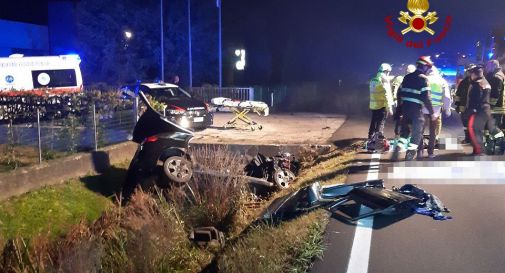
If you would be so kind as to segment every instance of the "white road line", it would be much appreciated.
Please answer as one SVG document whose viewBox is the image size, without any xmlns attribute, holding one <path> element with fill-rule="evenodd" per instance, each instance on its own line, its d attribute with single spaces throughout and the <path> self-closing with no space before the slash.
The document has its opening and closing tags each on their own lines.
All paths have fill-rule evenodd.
<svg viewBox="0 0 505 273">
<path fill-rule="evenodd" d="M 360 219 L 357 224 L 349 261 L 346 273 L 367 273 L 368 271 L 370 253 L 373 222 L 373 216 L 362 219 Z M 380 153 L 374 153 L 371 157 L 370 169 L 368 171 L 367 176 L 367 180 L 374 180 L 379 178 L 379 162 L 381 155 Z M 369 212 L 371 209 L 362 205 L 360 208 L 360 214 Z"/>
</svg>

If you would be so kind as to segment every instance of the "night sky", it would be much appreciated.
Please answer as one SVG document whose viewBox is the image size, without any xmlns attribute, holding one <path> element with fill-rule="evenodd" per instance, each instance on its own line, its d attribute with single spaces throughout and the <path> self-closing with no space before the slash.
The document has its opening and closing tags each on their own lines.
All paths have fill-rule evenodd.
<svg viewBox="0 0 505 273">
<path fill-rule="evenodd" d="M 473 47 L 476 41 L 487 38 L 494 26 L 505 25 L 505 0 L 430 0 L 430 11 L 437 11 L 440 20 L 431 27 L 439 34 L 444 23 L 445 16 L 449 15 L 453 16 L 453 24 L 445 39 L 428 49 L 412 49 L 396 42 L 387 35 L 385 16 L 392 15 L 397 33 L 404 27 L 396 19 L 400 10 L 406 11 L 407 0 L 384 1 L 368 0 L 341 1 L 333 0 L 223 0 L 224 32 L 225 46 L 232 48 L 239 46 L 245 47 L 248 52 L 249 71 L 248 82 L 267 82 L 304 80 L 325 81 L 334 81 L 343 77 L 361 77 L 365 72 L 374 71 L 379 64 L 385 61 L 395 63 L 413 62 L 419 54 L 434 54 L 440 52 L 454 53 L 458 52 L 475 53 Z M 47 22 L 47 12 L 46 1 L 17 0 L 4 2 L 0 11 L 0 18 L 16 20 L 40 24 Z M 431 36 L 430 34 L 406 34 L 407 39 L 422 40 Z M 216 0 L 193 0 L 194 2 Z"/>
</svg>

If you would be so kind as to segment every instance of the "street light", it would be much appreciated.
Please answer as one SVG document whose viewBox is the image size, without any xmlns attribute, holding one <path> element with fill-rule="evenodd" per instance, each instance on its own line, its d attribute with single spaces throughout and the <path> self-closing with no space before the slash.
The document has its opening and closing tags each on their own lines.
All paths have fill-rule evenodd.
<svg viewBox="0 0 505 273">
<path fill-rule="evenodd" d="M 235 50 L 235 56 L 239 58 L 235 65 L 236 69 L 240 71 L 242 71 L 245 69 L 246 63 L 246 51 L 243 49 L 239 49 Z"/>
<path fill-rule="evenodd" d="M 160 50 L 161 62 L 161 66 L 160 77 L 161 81 L 164 81 L 164 25 L 163 6 L 163 0 L 160 0 Z"/>
<path fill-rule="evenodd" d="M 188 51 L 189 71 L 189 89 L 191 90 L 193 86 L 193 76 L 192 57 L 192 40 L 191 21 L 191 0 L 188 0 L 188 12 L 187 10 L 188 16 Z"/>
<path fill-rule="evenodd" d="M 218 9 L 219 17 L 219 43 L 218 47 L 219 55 L 218 53 L 219 59 L 219 84 L 220 90 L 219 88 L 219 93 L 221 96 L 222 80 L 223 82 L 222 75 L 222 4 L 221 0 L 217 0 L 216 3 Z"/>
<path fill-rule="evenodd" d="M 124 35 L 127 40 L 129 40 L 133 37 L 133 33 L 130 31 L 124 31 Z"/>
</svg>

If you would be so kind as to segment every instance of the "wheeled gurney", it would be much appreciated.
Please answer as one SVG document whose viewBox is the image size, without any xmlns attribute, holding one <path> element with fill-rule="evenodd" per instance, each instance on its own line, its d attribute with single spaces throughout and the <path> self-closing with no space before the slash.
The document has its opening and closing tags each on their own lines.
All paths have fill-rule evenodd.
<svg viewBox="0 0 505 273">
<path fill-rule="evenodd" d="M 256 128 L 260 130 L 264 127 L 260 124 L 251 119 L 248 115 L 251 111 L 261 116 L 269 116 L 269 108 L 267 104 L 263 102 L 259 101 L 242 101 L 230 99 L 231 98 L 217 97 L 219 98 L 214 98 L 210 101 L 214 106 L 219 107 L 226 108 L 230 110 L 234 113 L 234 117 L 227 122 L 224 126 L 226 128 L 232 128 L 243 127 L 250 128 L 253 132 Z M 238 125 L 241 121 L 242 126 Z"/>
</svg>

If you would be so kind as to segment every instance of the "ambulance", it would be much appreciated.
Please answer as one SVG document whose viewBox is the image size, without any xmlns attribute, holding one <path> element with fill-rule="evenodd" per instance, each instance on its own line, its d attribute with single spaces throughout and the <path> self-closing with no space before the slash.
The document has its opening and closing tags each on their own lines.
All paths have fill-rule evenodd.
<svg viewBox="0 0 505 273">
<path fill-rule="evenodd" d="M 44 95 L 52 95 L 70 93 L 82 92 L 83 88 L 83 84 L 80 66 L 81 58 L 77 55 L 44 56 L 26 57 L 20 54 L 14 54 L 8 57 L 0 58 L 0 96 L 5 95 L 13 96 L 25 94 Z"/>
</svg>

